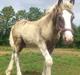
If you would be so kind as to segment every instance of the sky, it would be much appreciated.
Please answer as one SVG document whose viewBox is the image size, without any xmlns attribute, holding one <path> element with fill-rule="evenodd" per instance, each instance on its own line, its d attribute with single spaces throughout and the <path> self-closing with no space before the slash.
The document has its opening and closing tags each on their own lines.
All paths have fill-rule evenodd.
<svg viewBox="0 0 80 75">
<path fill-rule="evenodd" d="M 10 6 L 11 5 L 14 9 L 16 11 L 20 10 L 24 10 L 24 8 L 27 12 L 28 10 L 31 6 L 33 7 L 37 7 L 41 9 L 41 10 L 46 9 L 57 2 L 59 0 L 0 0 L 0 12 L 2 8 L 6 6 Z M 75 16 L 74 23 L 78 25 L 80 25 L 80 0 L 75 0 L 75 4 L 73 10 Z M 65 1 L 66 0 L 64 0 L 64 1 Z"/>
</svg>

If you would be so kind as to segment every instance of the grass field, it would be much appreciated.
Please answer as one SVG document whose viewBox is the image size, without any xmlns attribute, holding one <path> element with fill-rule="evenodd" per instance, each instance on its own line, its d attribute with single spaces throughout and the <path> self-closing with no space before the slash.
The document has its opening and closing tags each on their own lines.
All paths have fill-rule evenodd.
<svg viewBox="0 0 80 75">
<path fill-rule="evenodd" d="M 80 75 L 80 53 L 78 48 L 78 50 L 76 49 L 55 49 L 57 50 L 53 52 L 55 53 L 52 55 L 54 63 L 52 69 L 52 75 Z M 38 51 L 36 51 L 35 47 L 33 51 L 31 49 L 27 49 L 30 51 L 25 51 L 24 49 L 20 55 L 20 60 L 21 70 L 23 74 L 24 75 L 41 75 L 42 70 L 44 62 L 44 60 L 40 52 Z M 5 75 L 5 71 L 7 67 L 10 60 L 10 53 L 12 52 L 9 52 L 10 50 L 9 46 L 8 48 L 6 46 L 5 48 L 3 47 L 0 48 L 2 52 L 3 49 L 3 53 L 4 51 L 7 53 L 3 54 L 5 53 L 1 54 L 0 57 L 0 75 Z M 14 65 L 14 71 L 13 69 L 12 75 L 16 75 L 16 69 Z M 7 51 L 6 49 L 8 49 L 8 52 Z"/>
</svg>

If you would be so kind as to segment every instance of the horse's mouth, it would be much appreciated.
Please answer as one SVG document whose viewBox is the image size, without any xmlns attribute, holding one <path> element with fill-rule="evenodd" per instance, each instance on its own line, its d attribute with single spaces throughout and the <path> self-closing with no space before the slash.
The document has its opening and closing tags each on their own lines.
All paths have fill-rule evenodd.
<svg viewBox="0 0 80 75">
<path fill-rule="evenodd" d="M 73 39 L 68 40 L 64 39 L 64 43 L 65 45 L 69 45 L 73 43 Z"/>
</svg>

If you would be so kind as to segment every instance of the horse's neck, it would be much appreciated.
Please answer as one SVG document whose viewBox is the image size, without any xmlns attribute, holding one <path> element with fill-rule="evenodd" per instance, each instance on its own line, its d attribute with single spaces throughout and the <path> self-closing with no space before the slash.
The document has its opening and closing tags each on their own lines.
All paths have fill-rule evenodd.
<svg viewBox="0 0 80 75">
<path fill-rule="evenodd" d="M 46 35 L 46 37 L 47 37 L 54 38 L 52 39 L 56 38 L 57 33 L 56 32 L 55 24 L 53 22 L 53 15 L 54 14 L 50 13 L 49 14 L 44 16 L 40 21 L 39 24 L 42 31 L 43 32 L 43 36 L 45 37 L 44 35 Z M 53 37 L 54 35 L 55 37 Z"/>
<path fill-rule="evenodd" d="M 50 14 L 47 14 L 39 20 L 39 23 L 43 23 L 42 24 L 47 26 L 48 24 L 52 22 L 52 13 L 48 13 Z"/>
</svg>

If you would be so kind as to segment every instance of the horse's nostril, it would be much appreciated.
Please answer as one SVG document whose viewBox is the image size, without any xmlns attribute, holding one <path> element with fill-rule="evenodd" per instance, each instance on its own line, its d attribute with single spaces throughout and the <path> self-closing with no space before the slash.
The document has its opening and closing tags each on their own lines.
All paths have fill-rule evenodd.
<svg viewBox="0 0 80 75">
<path fill-rule="evenodd" d="M 71 44 L 73 42 L 73 38 L 69 39 L 71 38 L 68 38 L 64 37 L 64 44 Z"/>
</svg>

